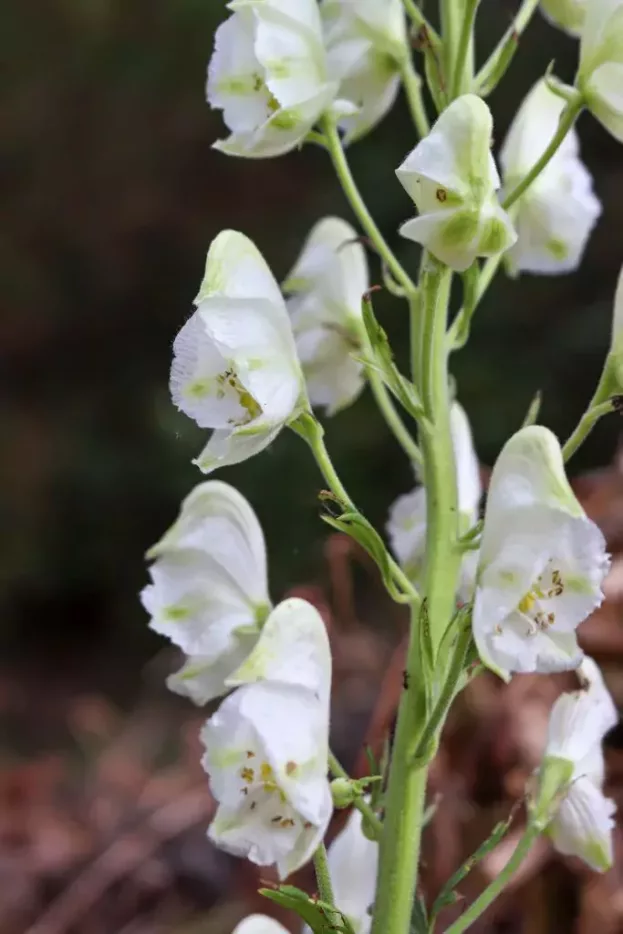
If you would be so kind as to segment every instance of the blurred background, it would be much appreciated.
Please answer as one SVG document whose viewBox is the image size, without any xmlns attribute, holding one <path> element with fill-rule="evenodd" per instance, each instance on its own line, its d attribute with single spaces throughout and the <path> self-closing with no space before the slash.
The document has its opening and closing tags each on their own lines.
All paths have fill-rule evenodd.
<svg viewBox="0 0 623 934">
<path fill-rule="evenodd" d="M 311 146 L 277 160 L 247 161 L 225 157 L 210 148 L 225 128 L 204 102 L 205 73 L 215 29 L 226 13 L 221 0 L 24 0 L 0 5 L 2 56 L 0 167 L 2 223 L 0 234 L 2 418 L 0 608 L 0 709 L 3 731 L 0 795 L 0 875 L 11 894 L 0 913 L 0 932 L 133 931 L 230 930 L 238 909 L 221 896 L 246 871 L 213 853 L 203 839 L 210 808 L 197 764 L 197 713 L 164 694 L 163 679 L 173 662 L 162 640 L 149 632 L 137 595 L 146 580 L 144 553 L 175 517 L 180 500 L 201 477 L 191 461 L 203 445 L 203 433 L 171 406 L 167 386 L 172 339 L 191 311 L 211 238 L 224 227 L 238 228 L 255 240 L 280 280 L 287 274 L 312 223 L 328 212 L 353 220 L 323 152 Z M 468 350 L 452 359 L 459 395 L 470 416 L 482 462 L 490 465 L 508 434 L 519 426 L 536 389 L 543 391 L 543 420 L 563 437 L 573 428 L 595 385 L 608 343 L 613 293 L 622 257 L 623 163 L 621 147 L 586 114 L 579 123 L 582 151 L 605 209 L 579 272 L 562 278 L 498 279 L 478 310 Z M 341 627 L 344 713 L 336 716 L 339 743 L 352 761 L 398 635 L 399 620 L 379 595 L 373 576 L 339 539 L 328 542 L 315 499 L 321 481 L 300 440 L 285 431 L 267 453 L 222 475 L 250 498 L 266 530 L 273 597 L 300 586 L 333 604 L 333 617 L 363 617 L 362 627 Z M 410 471 L 366 393 L 356 405 L 327 423 L 327 443 L 346 485 L 380 528 L 393 499 L 413 486 Z M 378 223 L 408 268 L 418 268 L 415 248 L 394 233 L 413 210 L 393 171 L 416 142 L 402 97 L 389 117 L 349 153 L 354 173 Z M 499 144 L 522 97 L 554 58 L 559 78 L 573 79 L 577 46 L 536 15 L 502 87 L 490 100 Z M 620 429 L 614 416 L 600 425 L 572 465 L 582 488 L 606 523 L 618 494 L 618 467 L 611 467 Z M 482 0 L 477 47 L 481 60 L 509 23 L 514 7 L 503 0 Z M 399 301 L 380 295 L 374 304 L 401 360 L 407 343 L 407 316 Z M 178 831 L 137 830 L 161 806 Z M 136 883 L 127 893 L 118 887 L 129 865 Z"/>
</svg>

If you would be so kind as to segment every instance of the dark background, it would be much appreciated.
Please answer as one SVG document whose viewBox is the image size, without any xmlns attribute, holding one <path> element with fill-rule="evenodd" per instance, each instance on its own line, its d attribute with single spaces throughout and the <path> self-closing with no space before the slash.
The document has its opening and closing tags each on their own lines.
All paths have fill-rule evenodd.
<svg viewBox="0 0 623 934">
<path fill-rule="evenodd" d="M 218 0 L 24 0 L 0 5 L 2 56 L 0 163 L 2 222 L 0 229 L 0 318 L 2 461 L 1 472 L 0 639 L 4 669 L 36 673 L 39 685 L 70 684 L 132 698 L 145 663 L 163 644 L 149 632 L 137 595 L 146 578 L 143 554 L 175 516 L 180 500 L 202 476 L 190 462 L 206 439 L 188 419 L 174 411 L 166 389 L 172 340 L 191 310 L 210 241 L 224 226 L 241 229 L 257 243 L 279 279 L 287 273 L 311 224 L 329 212 L 353 220 L 323 152 L 313 146 L 273 161 L 241 161 L 212 151 L 210 143 L 225 133 L 218 113 L 211 113 L 204 100 L 205 72 L 215 28 L 226 12 Z M 513 283 L 501 277 L 490 290 L 477 315 L 469 348 L 452 359 L 461 399 L 471 417 L 482 461 L 491 463 L 507 435 L 518 427 L 536 389 L 544 391 L 543 420 L 563 436 L 572 428 L 593 390 L 608 343 L 613 291 L 621 259 L 623 149 L 587 114 L 579 121 L 583 155 L 594 176 L 605 211 L 577 274 L 553 279 L 525 276 Z M 240 487 L 257 509 L 268 539 L 273 596 L 322 574 L 321 546 L 325 530 L 317 517 L 318 475 L 299 439 L 285 431 L 268 453 L 218 475 Z M 348 488 L 380 527 L 394 497 L 412 486 L 409 468 L 366 395 L 327 425 L 328 446 Z M 390 116 L 349 153 L 356 178 L 380 226 L 410 270 L 418 268 L 415 248 L 395 234 L 413 208 L 392 173 L 416 142 L 402 98 Z M 536 15 L 502 87 L 490 100 L 499 144 L 521 99 L 554 57 L 558 77 L 572 81 L 578 47 Z M 483 0 L 479 15 L 479 59 L 490 49 L 509 21 L 513 7 L 497 0 Z M 619 429 L 612 418 L 601 426 L 573 464 L 573 471 L 610 461 Z M 400 301 L 381 297 L 375 304 L 401 359 L 407 340 L 407 317 Z"/>
</svg>

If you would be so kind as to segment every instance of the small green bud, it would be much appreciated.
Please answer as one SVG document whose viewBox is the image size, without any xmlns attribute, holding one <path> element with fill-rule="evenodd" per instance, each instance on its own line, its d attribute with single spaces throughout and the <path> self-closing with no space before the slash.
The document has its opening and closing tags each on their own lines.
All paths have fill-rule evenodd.
<svg viewBox="0 0 623 934">
<path fill-rule="evenodd" d="M 338 777 L 332 781 L 330 787 L 334 805 L 338 809 L 349 807 L 361 793 L 356 782 L 347 778 Z"/>
</svg>

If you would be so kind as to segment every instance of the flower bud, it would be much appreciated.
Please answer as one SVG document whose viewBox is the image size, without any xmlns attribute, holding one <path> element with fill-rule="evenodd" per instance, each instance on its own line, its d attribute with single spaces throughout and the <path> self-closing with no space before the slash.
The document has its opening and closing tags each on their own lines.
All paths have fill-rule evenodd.
<svg viewBox="0 0 623 934">
<path fill-rule="evenodd" d="M 349 807 L 360 794 L 354 782 L 347 778 L 338 777 L 333 780 L 330 785 L 334 806 L 339 809 Z"/>
<path fill-rule="evenodd" d="M 492 118 L 488 106 L 478 96 L 467 94 L 456 99 L 441 115 L 428 136 L 415 147 L 396 172 L 399 180 L 416 205 L 420 216 L 405 223 L 399 231 L 403 236 L 422 244 L 439 260 L 458 272 L 466 270 L 477 257 L 494 255 L 507 249 L 517 240 L 510 219 L 498 202 L 495 192 L 500 186 L 500 180 L 491 152 Z"/>
</svg>

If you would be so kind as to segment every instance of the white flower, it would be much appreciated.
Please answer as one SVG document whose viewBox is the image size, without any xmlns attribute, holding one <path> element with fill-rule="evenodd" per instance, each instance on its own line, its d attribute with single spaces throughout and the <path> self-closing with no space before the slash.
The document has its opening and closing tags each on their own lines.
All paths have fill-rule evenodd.
<svg viewBox="0 0 623 934">
<path fill-rule="evenodd" d="M 585 18 L 588 0 L 541 0 L 541 10 L 547 19 L 571 35 L 577 37 L 580 35 Z"/>
<path fill-rule="evenodd" d="M 381 4 L 375 0 L 324 0 L 321 7 L 330 75 L 340 81 L 340 96 L 353 103 L 358 110 L 354 115 L 343 117 L 339 122 L 346 135 L 345 142 L 359 138 L 379 122 L 393 106 L 399 89 L 401 61 L 409 54 L 404 12 L 401 0 L 385 0 Z"/>
<path fill-rule="evenodd" d="M 362 329 L 361 299 L 369 284 L 366 257 L 355 230 L 339 218 L 327 217 L 314 226 L 292 271 L 283 287 L 291 295 L 287 303 L 291 316 L 298 354 L 301 361 L 311 403 L 315 406 L 325 406 L 330 416 L 353 402 L 362 390 L 364 383 L 362 365 L 351 355 L 359 349 Z"/>
<path fill-rule="evenodd" d="M 513 273 L 524 271 L 547 274 L 559 274 L 577 269 L 589 236 L 601 212 L 601 206 L 592 189 L 592 177 L 579 157 L 579 143 L 576 131 L 571 128 L 556 154 L 521 198 L 514 219 L 519 240 L 505 257 Z M 510 191 L 525 176 L 555 133 L 565 102 L 550 90 L 544 80 L 540 80 L 531 90 L 519 109 L 500 153 L 505 186 Z"/>
<path fill-rule="evenodd" d="M 506 679 L 510 672 L 549 672 L 576 668 L 582 659 L 575 632 L 576 628 L 603 600 L 601 585 L 608 568 L 608 559 L 602 534 L 594 523 L 587 518 L 568 484 L 558 441 L 550 431 L 539 425 L 519 430 L 505 445 L 494 467 L 489 490 L 482 537 L 473 618 L 474 636 L 482 662 Z"/>
<path fill-rule="evenodd" d="M 394 553 L 410 578 L 417 582 L 421 573 L 424 557 L 426 533 L 426 490 L 424 486 L 398 498 L 391 507 L 387 530 Z M 465 411 L 458 402 L 453 402 L 450 414 L 450 426 L 457 468 L 457 492 L 461 532 L 467 532 L 477 521 L 479 504 L 482 493 L 479 463 L 474 447 L 470 426 Z M 465 575 L 461 575 L 460 592 L 465 603 L 467 591 L 473 590 L 473 561 L 467 556 L 462 566 L 465 570 Z"/>
<path fill-rule="evenodd" d="M 491 152 L 492 116 L 485 102 L 470 93 L 456 99 L 439 117 L 428 136 L 416 146 L 396 172 L 399 180 L 415 203 L 420 216 L 405 223 L 399 231 L 402 235 L 421 244 L 443 263 L 458 271 L 465 271 L 478 256 L 489 256 L 507 250 L 517 239 L 509 217 L 499 204 L 495 193 L 501 184 Z"/>
<path fill-rule="evenodd" d="M 372 919 L 370 909 L 374 902 L 378 862 L 378 843 L 370 840 L 363 834 L 361 811 L 353 809 L 344 828 L 328 848 L 328 862 L 337 906 L 348 919 L 353 927 L 355 934 L 369 934 Z"/>
<path fill-rule="evenodd" d="M 210 777 L 211 790 L 218 803 L 218 808 L 208 835 L 218 847 L 260 865 L 276 865 L 280 878 L 285 878 L 310 859 L 325 833 L 332 811 L 332 801 L 328 777 L 328 706 L 306 688 L 278 682 L 260 682 L 240 687 L 225 699 L 217 712 L 205 725 L 201 736 L 207 748 L 203 763 Z"/>
<path fill-rule="evenodd" d="M 565 760 L 570 763 L 570 777 L 547 831 L 557 849 L 564 854 L 578 856 L 595 870 L 603 871 L 612 865 L 612 842 L 611 831 L 614 825 L 612 817 L 616 808 L 614 802 L 604 797 L 602 791 L 604 764 L 601 742 L 605 734 L 617 721 L 617 713 L 598 668 L 592 659 L 585 658 L 580 675 L 589 679 L 587 685 L 581 690 L 561 695 L 555 703 L 551 712 L 546 750 L 541 771 L 544 775 L 549 761 Z"/>
<path fill-rule="evenodd" d="M 623 0 L 592 0 L 587 5 L 585 19 L 580 36 L 580 60 L 575 86 L 582 92 L 586 104 L 593 114 L 616 139 L 623 142 Z"/>
<path fill-rule="evenodd" d="M 227 5 L 234 12 L 215 32 L 215 50 L 208 69 L 207 100 L 213 108 L 222 109 L 224 120 L 232 135 L 216 143 L 214 147 L 228 154 L 250 157 L 276 156 L 291 150 L 303 141 L 307 133 L 333 102 L 338 84 L 329 80 L 319 12 L 315 0 L 235 0 Z"/>
<path fill-rule="evenodd" d="M 272 917 L 260 914 L 254 914 L 246 917 L 236 926 L 232 934 L 291 934 L 282 924 Z"/>
<path fill-rule="evenodd" d="M 224 231 L 212 242 L 207 259 L 205 275 L 196 303 L 197 309 L 175 338 L 170 384 L 174 404 L 201 427 L 215 429 L 208 443 L 195 462 L 205 474 L 220 466 L 239 463 L 267 447 L 282 428 L 305 404 L 304 385 L 285 302 L 273 277 L 261 254 L 249 239 L 236 231 Z"/>
<path fill-rule="evenodd" d="M 270 611 L 264 537 L 255 513 L 244 497 L 232 487 L 219 481 L 208 481 L 197 486 L 184 501 L 178 519 L 147 556 L 156 560 L 149 571 L 153 582 L 142 591 L 141 600 L 151 616 L 150 628 L 169 638 L 191 657 L 180 672 L 168 680 L 171 689 L 189 696 L 197 703 L 204 703 L 223 692 L 225 678 L 242 663 L 257 640 L 261 624 Z"/>
<path fill-rule="evenodd" d="M 325 625 L 319 613 L 313 605 L 300 598 L 288 598 L 280 603 L 271 613 L 265 623 L 255 646 L 241 665 L 227 677 L 227 686 L 232 687 L 264 681 L 287 684 L 303 688 L 328 708 L 331 683 L 331 652 Z"/>
</svg>

